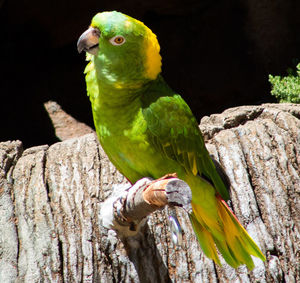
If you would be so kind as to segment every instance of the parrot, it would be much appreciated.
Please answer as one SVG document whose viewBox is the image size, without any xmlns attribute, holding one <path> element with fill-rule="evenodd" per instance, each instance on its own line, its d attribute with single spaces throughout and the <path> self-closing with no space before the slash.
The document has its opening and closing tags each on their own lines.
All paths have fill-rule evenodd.
<svg viewBox="0 0 300 283">
<path fill-rule="evenodd" d="M 110 11 L 97 13 L 92 19 L 90 26 L 78 39 L 77 48 L 79 53 L 85 50 L 88 63 L 84 71 L 87 91 L 91 104 L 96 133 L 102 147 L 112 163 L 132 184 L 145 177 L 150 177 L 156 179 L 171 173 L 176 173 L 178 177 L 189 185 L 192 193 L 192 210 L 189 216 L 193 228 L 201 248 L 206 256 L 221 266 L 218 251 L 233 269 L 245 264 L 252 271 L 254 264 L 251 255 L 265 261 L 265 256 L 228 206 L 226 202 L 229 198 L 228 185 L 222 178 L 205 145 L 204 140 L 196 119 L 192 113 L 191 109 L 180 95 L 171 89 L 162 76 L 162 60 L 157 36 L 145 24 L 138 20 L 117 11 Z"/>
</svg>

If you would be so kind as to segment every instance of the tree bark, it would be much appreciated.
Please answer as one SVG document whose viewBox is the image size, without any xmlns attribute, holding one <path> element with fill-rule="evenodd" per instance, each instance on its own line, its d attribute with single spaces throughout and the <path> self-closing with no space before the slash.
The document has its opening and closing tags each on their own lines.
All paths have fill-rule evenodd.
<svg viewBox="0 0 300 283">
<path fill-rule="evenodd" d="M 223 267 L 217 266 L 202 253 L 193 231 L 187 214 L 184 209 L 176 208 L 176 213 L 183 231 L 182 247 L 175 246 L 171 240 L 167 219 L 171 211 L 167 207 L 150 215 L 146 224 L 137 236 L 120 239 L 115 231 L 104 228 L 101 221 L 101 208 L 104 200 L 128 187 L 128 182 L 111 164 L 101 148 L 94 133 L 54 144 L 34 147 L 23 151 L 21 141 L 11 141 L 0 143 L 0 282 L 244 282 L 300 282 L 300 142 L 300 105 L 286 104 L 267 104 L 259 106 L 246 106 L 229 109 L 222 113 L 203 118 L 200 127 L 206 140 L 209 151 L 222 164 L 232 184 L 230 205 L 241 222 L 266 255 L 267 259 L 264 263 L 254 257 L 256 268 L 249 272 L 244 265 L 236 270 L 230 267 L 222 259 Z"/>
</svg>

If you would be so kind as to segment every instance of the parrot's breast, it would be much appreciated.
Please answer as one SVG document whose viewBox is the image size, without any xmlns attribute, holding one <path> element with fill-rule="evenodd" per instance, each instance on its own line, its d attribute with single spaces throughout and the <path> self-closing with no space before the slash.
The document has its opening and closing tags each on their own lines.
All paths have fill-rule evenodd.
<svg viewBox="0 0 300 283">
<path fill-rule="evenodd" d="M 124 175 L 132 182 L 134 182 L 141 178 L 150 174 L 146 165 L 147 161 L 148 160 L 153 158 L 154 152 L 149 144 L 147 134 L 146 135 L 147 125 L 142 116 L 141 110 L 136 111 L 136 113 L 132 112 L 132 108 L 125 112 L 124 109 L 117 111 L 113 111 L 116 113 L 107 113 L 99 118 L 96 125 L 97 132 L 100 143 L 111 161 L 123 175 Z"/>
<path fill-rule="evenodd" d="M 112 115 L 107 119 L 100 119 L 96 125 L 97 132 L 100 143 L 111 161 L 121 173 L 133 183 L 144 177 L 158 178 L 171 172 L 179 172 L 183 170 L 178 164 L 170 159 L 166 159 L 162 154 L 157 151 L 151 142 L 151 136 L 149 136 L 148 126 L 146 121 L 143 116 L 141 108 L 134 115 L 132 112 L 132 116 L 129 120 L 128 113 L 129 112 L 119 111 Z"/>
</svg>

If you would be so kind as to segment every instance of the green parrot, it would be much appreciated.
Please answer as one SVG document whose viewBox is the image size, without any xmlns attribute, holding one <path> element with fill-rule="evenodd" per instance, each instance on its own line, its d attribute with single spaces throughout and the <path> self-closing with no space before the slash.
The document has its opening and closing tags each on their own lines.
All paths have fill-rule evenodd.
<svg viewBox="0 0 300 283">
<path fill-rule="evenodd" d="M 179 94 L 173 91 L 166 83 L 161 75 L 161 63 L 160 48 L 156 35 L 141 22 L 122 13 L 114 11 L 99 13 L 93 17 L 92 22 L 88 30 L 82 34 L 77 43 L 78 51 L 86 51 L 88 63 L 85 70 L 87 90 L 91 103 L 95 128 L 101 145 L 111 161 L 122 174 L 132 183 L 144 177 L 151 177 L 157 179 L 167 174 L 176 172 L 179 178 L 183 180 L 190 186 L 192 193 L 192 212 L 189 216 L 203 252 L 220 266 L 217 248 L 228 264 L 235 268 L 245 263 L 249 269 L 254 269 L 254 264 L 250 254 L 265 261 L 265 257 L 224 201 L 229 199 L 228 189 L 222 180 L 207 150 L 196 120 L 189 107 Z"/>
</svg>

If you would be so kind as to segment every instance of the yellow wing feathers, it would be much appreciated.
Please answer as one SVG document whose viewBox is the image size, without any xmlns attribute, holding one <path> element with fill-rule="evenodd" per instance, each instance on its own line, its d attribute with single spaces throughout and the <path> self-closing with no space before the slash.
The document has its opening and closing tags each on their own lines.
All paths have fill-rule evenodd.
<svg viewBox="0 0 300 283">
<path fill-rule="evenodd" d="M 216 208 L 218 215 L 216 218 L 212 217 L 211 212 L 206 210 L 201 207 L 201 204 L 193 203 L 193 212 L 191 219 L 193 226 L 202 249 L 207 256 L 215 261 L 219 265 L 221 265 L 218 255 L 217 248 L 228 264 L 235 268 L 244 263 L 251 271 L 254 267 L 254 264 L 251 255 L 255 256 L 264 261 L 265 257 L 247 232 L 239 222 L 224 200 L 220 196 L 216 196 Z"/>
</svg>

